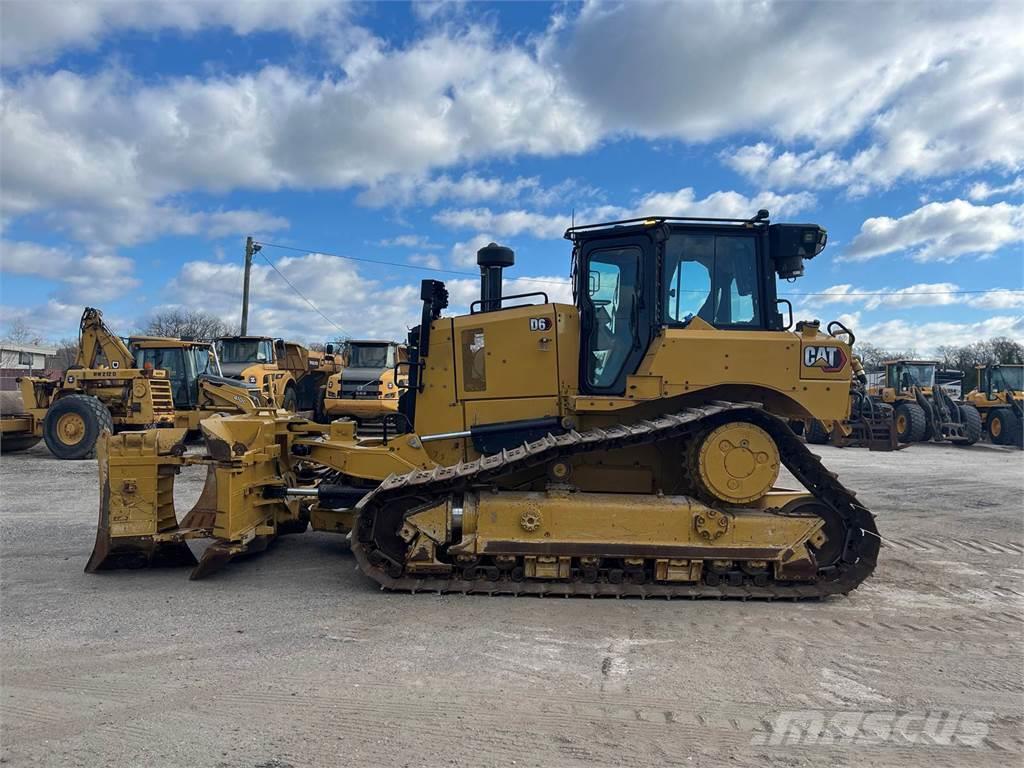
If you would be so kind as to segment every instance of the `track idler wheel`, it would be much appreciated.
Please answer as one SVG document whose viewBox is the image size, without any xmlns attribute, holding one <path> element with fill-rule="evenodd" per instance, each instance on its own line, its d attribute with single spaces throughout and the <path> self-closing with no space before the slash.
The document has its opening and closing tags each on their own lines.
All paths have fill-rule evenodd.
<svg viewBox="0 0 1024 768">
<path fill-rule="evenodd" d="M 741 421 L 734 421 L 715 428 L 700 438 L 692 457 L 691 475 L 703 495 L 725 503 L 737 505 L 750 503 L 764 496 L 774 485 L 779 475 L 780 461 L 778 448 L 769 433 L 757 425 Z"/>
</svg>

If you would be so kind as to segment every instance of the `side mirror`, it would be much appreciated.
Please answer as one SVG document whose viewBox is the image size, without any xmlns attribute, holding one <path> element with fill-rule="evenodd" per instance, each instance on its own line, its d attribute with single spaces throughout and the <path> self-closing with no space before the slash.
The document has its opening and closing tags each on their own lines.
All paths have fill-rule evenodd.
<svg viewBox="0 0 1024 768">
<path fill-rule="evenodd" d="M 334 353 L 334 345 L 332 344 L 326 344 L 325 349 L 325 354 L 329 355 L 333 355 Z"/>
</svg>

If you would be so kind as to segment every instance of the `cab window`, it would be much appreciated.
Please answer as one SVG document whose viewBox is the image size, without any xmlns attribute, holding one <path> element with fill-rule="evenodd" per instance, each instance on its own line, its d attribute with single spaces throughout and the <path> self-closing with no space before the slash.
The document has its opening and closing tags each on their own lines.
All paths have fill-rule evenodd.
<svg viewBox="0 0 1024 768">
<path fill-rule="evenodd" d="M 636 343 L 638 332 L 640 258 L 642 252 L 637 246 L 596 251 L 590 255 L 586 289 L 594 323 L 588 338 L 587 379 L 590 386 L 599 389 L 615 386 Z"/>
<path fill-rule="evenodd" d="M 740 326 L 762 327 L 761 305 L 756 242 L 753 236 L 707 234 L 673 234 L 666 243 L 663 278 L 663 316 L 668 324 L 686 324 L 695 316 L 717 327 Z"/>
</svg>

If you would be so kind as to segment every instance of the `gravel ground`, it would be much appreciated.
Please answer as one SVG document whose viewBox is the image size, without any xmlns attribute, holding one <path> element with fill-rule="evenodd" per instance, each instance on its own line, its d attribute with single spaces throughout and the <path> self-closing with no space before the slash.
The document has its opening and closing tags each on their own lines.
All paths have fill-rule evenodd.
<svg viewBox="0 0 1024 768">
<path fill-rule="evenodd" d="M 235 563 L 206 581 L 189 582 L 183 570 L 82 573 L 94 536 L 97 500 L 95 462 L 56 462 L 41 446 L 0 460 L 0 563 L 3 641 L 0 645 L 0 762 L 15 765 L 295 768 L 308 765 L 607 766 L 783 764 L 789 766 L 1021 765 L 1024 746 L 1024 454 L 987 445 L 968 450 L 926 445 L 888 455 L 823 447 L 815 450 L 878 516 L 878 528 L 887 539 L 875 577 L 850 597 L 811 603 L 539 599 L 387 594 L 356 572 L 343 539 L 318 533 L 286 537 L 261 556 Z M 202 478 L 192 470 L 179 478 L 175 496 L 181 512 L 198 496 Z M 785 725 L 787 714 L 810 720 L 811 739 Z"/>
</svg>

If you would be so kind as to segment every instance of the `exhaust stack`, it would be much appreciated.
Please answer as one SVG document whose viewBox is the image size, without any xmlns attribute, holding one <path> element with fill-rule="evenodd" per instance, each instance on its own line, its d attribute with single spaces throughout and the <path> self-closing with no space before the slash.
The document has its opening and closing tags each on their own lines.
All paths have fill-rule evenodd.
<svg viewBox="0 0 1024 768">
<path fill-rule="evenodd" d="M 515 260 L 514 251 L 510 248 L 492 242 L 477 251 L 477 260 L 481 274 L 481 295 L 480 300 L 482 312 L 493 311 L 501 308 L 502 301 L 502 276 L 503 268 L 513 266 Z"/>
</svg>

